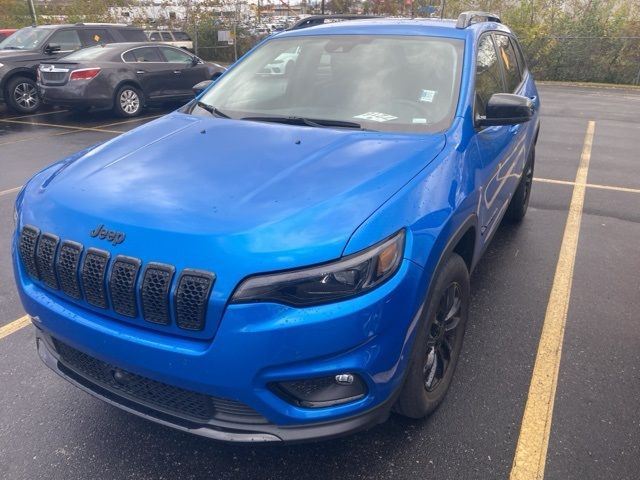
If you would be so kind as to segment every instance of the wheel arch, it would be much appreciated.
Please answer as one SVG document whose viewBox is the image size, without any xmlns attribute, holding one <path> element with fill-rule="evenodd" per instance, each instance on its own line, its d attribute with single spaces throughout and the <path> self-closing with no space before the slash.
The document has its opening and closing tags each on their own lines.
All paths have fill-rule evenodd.
<svg viewBox="0 0 640 480">
<path fill-rule="evenodd" d="M 119 89 L 125 86 L 130 86 L 134 87 L 140 91 L 142 95 L 142 99 L 144 102 L 144 107 L 147 103 L 147 95 L 142 87 L 139 82 L 130 78 L 126 78 L 119 81 L 116 85 L 113 91 L 113 96 L 114 102 L 116 101 L 115 97 Z"/>
<path fill-rule="evenodd" d="M 0 85 L 0 91 L 4 92 L 8 83 L 13 79 L 18 76 L 23 76 L 28 78 L 36 82 L 36 74 L 35 70 L 24 67 L 19 67 L 5 74 L 2 79 L 2 83 Z"/>
</svg>

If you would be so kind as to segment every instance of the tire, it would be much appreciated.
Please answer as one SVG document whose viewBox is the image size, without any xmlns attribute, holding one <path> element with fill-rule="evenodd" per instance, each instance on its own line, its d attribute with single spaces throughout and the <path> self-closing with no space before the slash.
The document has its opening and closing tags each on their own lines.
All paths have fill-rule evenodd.
<svg viewBox="0 0 640 480">
<path fill-rule="evenodd" d="M 432 413 L 442 402 L 449 388 L 459 358 L 468 317 L 470 295 L 469 274 L 466 264 L 459 255 L 452 253 L 438 273 L 434 281 L 432 294 L 423 312 L 406 378 L 393 410 L 406 417 L 417 419 L 423 418 Z"/>
<path fill-rule="evenodd" d="M 28 77 L 18 76 L 9 80 L 6 86 L 5 93 L 5 99 L 10 109 L 21 114 L 30 114 L 35 112 L 41 107 L 41 100 L 38 93 L 36 82 Z"/>
<path fill-rule="evenodd" d="M 528 207 L 534 171 L 535 161 L 535 147 L 532 147 L 528 160 L 525 166 L 524 171 L 519 184 L 511 200 L 508 208 L 505 214 L 505 217 L 509 222 L 516 223 L 520 222 L 526 214 Z"/>
<path fill-rule="evenodd" d="M 114 99 L 114 105 L 113 109 L 115 114 L 121 117 L 135 117 L 141 114 L 143 107 L 143 97 L 141 91 L 137 88 L 131 85 L 124 85 L 117 90 Z"/>
</svg>

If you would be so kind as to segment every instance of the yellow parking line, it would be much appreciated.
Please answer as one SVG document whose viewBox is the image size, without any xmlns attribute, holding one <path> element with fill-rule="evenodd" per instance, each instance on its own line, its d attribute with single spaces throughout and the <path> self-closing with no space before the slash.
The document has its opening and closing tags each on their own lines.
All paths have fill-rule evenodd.
<svg viewBox="0 0 640 480">
<path fill-rule="evenodd" d="M 146 120 L 154 119 L 165 115 L 167 114 L 157 114 L 159 115 L 154 115 L 134 118 L 132 119 L 117 122 L 101 125 L 100 125 L 96 128 L 103 128 L 107 127 L 120 125 L 125 124 L 138 122 Z"/>
<path fill-rule="evenodd" d="M 95 131 L 109 133 L 115 133 L 120 134 L 124 132 L 119 131 L 109 130 L 93 127 L 80 127 L 65 125 L 55 124 L 36 122 L 31 122 L 18 120 L 4 119 L 0 119 L 0 122 L 9 123 L 28 125 L 39 126 L 43 126 L 57 128 L 76 130 L 83 131 Z"/>
<path fill-rule="evenodd" d="M 0 196 L 2 196 L 7 195 L 12 193 L 17 192 L 23 187 L 21 186 L 19 186 L 17 187 L 1 191 L 0 192 Z"/>
<path fill-rule="evenodd" d="M 566 321 L 572 284 L 575 260 L 578 243 L 589 166 L 595 128 L 595 121 L 589 121 L 585 136 L 581 158 L 574 184 L 573 192 L 553 282 L 537 352 L 530 385 L 510 476 L 510 480 L 538 480 L 543 479 L 556 390 Z"/>
<path fill-rule="evenodd" d="M 14 120 L 16 119 L 29 118 L 37 116 L 41 116 L 54 114 L 68 112 L 68 110 L 64 109 L 60 109 L 62 110 L 56 110 L 48 112 L 39 113 L 26 115 L 9 117 L 9 119 Z"/>
<path fill-rule="evenodd" d="M 26 315 L 0 328 L 0 339 L 1 339 L 25 327 L 31 323 L 30 316 Z"/>
<path fill-rule="evenodd" d="M 623 192 L 630 193 L 635 193 L 640 194 L 640 189 L 631 188 L 605 185 L 587 183 L 584 187 L 590 188 Z M 569 181 L 551 179 L 541 178 L 535 177 L 534 181 L 545 183 L 565 185 L 575 186 L 575 182 Z"/>
</svg>

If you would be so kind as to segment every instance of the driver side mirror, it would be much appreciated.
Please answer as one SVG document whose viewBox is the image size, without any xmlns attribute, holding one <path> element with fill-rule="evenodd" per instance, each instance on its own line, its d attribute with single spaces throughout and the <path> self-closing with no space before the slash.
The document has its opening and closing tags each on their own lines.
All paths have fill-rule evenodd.
<svg viewBox="0 0 640 480">
<path fill-rule="evenodd" d="M 61 50 L 61 46 L 58 44 L 48 44 L 45 48 L 45 53 L 50 54 L 52 54 L 60 51 Z"/>
<path fill-rule="evenodd" d="M 534 111 L 534 105 L 531 99 L 519 95 L 503 93 L 496 93 L 491 96 L 487 104 L 486 111 L 486 116 L 482 117 L 477 120 L 477 125 L 482 127 L 521 124 L 529 121 L 533 117 Z"/>
<path fill-rule="evenodd" d="M 200 63 L 200 59 L 198 57 L 194 56 L 192 58 L 191 65 L 194 66 L 198 65 Z"/>
<path fill-rule="evenodd" d="M 197 96 L 210 86 L 209 85 L 214 82 L 211 80 L 207 80 L 200 82 L 192 87 L 193 94 Z"/>
</svg>

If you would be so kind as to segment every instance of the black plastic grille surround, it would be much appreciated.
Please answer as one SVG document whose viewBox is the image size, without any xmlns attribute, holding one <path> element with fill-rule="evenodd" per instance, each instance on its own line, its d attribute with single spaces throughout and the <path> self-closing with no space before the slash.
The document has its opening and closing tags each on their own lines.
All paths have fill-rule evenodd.
<svg viewBox="0 0 640 480">
<path fill-rule="evenodd" d="M 29 276 L 35 279 L 39 278 L 36 262 L 36 250 L 40 232 L 37 228 L 30 226 L 26 226 L 22 229 L 19 241 L 19 249 L 22 262 Z"/>
<path fill-rule="evenodd" d="M 46 233 L 41 235 L 37 245 L 36 254 L 36 263 L 40 278 L 47 286 L 54 289 L 58 289 L 58 281 L 55 270 L 55 261 L 59 239 L 57 236 Z"/>
<path fill-rule="evenodd" d="M 158 263 L 149 263 L 145 271 L 141 291 L 142 309 L 145 320 L 155 323 L 166 325 L 170 323 L 169 296 L 169 291 L 175 270 L 174 266 Z"/>
<path fill-rule="evenodd" d="M 217 419 L 242 423 L 261 424 L 269 423 L 264 417 L 250 407 L 240 402 L 211 396 L 159 382 L 121 369 L 86 354 L 54 338 L 53 342 L 58 353 L 62 364 L 72 371 L 88 379 L 93 383 L 112 392 L 138 402 L 146 406 L 191 420 L 203 421 Z"/>
<path fill-rule="evenodd" d="M 119 314 L 130 317 L 137 317 L 136 283 L 141 263 L 138 259 L 122 256 L 117 256 L 112 267 L 109 281 L 109 285 L 113 309 Z"/>
<path fill-rule="evenodd" d="M 204 329 L 210 294 L 216 277 L 213 273 L 194 269 L 184 269 L 174 285 L 175 266 L 150 261 L 144 267 L 140 259 L 119 255 L 111 261 L 109 252 L 94 248 L 85 249 L 80 243 L 68 240 L 61 240 L 51 233 L 41 233 L 35 226 L 25 225 L 21 231 L 18 243 L 19 256 L 26 271 L 30 277 L 77 300 L 84 300 L 93 306 L 104 309 L 111 308 L 120 315 L 136 319 L 140 315 L 148 322 L 163 325 L 171 325 L 173 320 L 181 330 L 200 331 Z M 172 312 L 170 299 L 172 291 L 174 295 L 174 308 Z"/>
<path fill-rule="evenodd" d="M 78 268 L 83 248 L 79 243 L 68 241 L 63 241 L 60 247 L 56 263 L 56 268 L 61 290 L 68 295 L 77 299 L 81 298 L 80 286 L 78 276 Z"/>
<path fill-rule="evenodd" d="M 108 252 L 93 248 L 89 248 L 85 256 L 82 268 L 81 279 L 86 301 L 90 304 L 100 308 L 107 308 L 107 301 L 105 283 L 105 275 L 110 256 Z"/>
<path fill-rule="evenodd" d="M 179 279 L 175 297 L 176 321 L 179 327 L 189 330 L 201 330 L 204 326 L 204 321 L 206 314 L 207 302 L 215 276 L 209 272 L 189 269 L 185 269 L 182 273 Z"/>
</svg>

